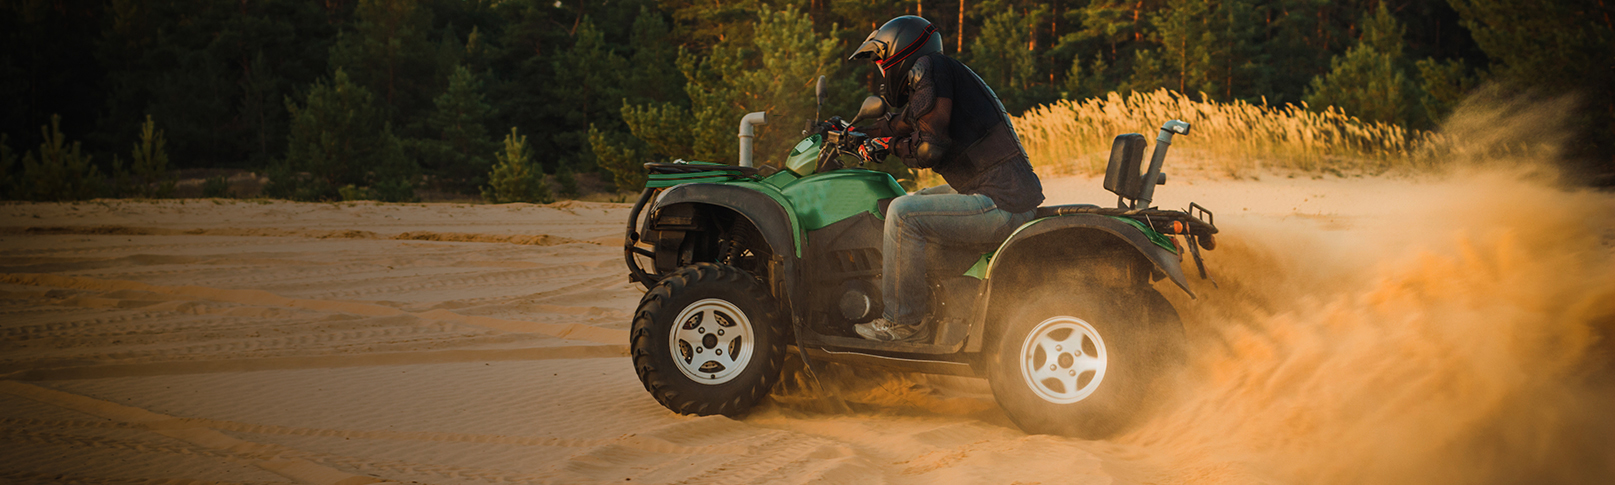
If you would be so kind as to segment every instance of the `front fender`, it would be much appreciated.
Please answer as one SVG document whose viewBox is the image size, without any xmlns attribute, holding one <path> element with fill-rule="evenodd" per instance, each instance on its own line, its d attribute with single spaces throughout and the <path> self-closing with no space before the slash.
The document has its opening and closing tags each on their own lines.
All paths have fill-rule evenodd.
<svg viewBox="0 0 1615 485">
<path fill-rule="evenodd" d="M 782 195 L 777 195 L 777 190 L 759 184 L 721 183 L 689 183 L 668 188 L 655 202 L 652 211 L 675 204 L 692 203 L 718 206 L 732 210 L 749 220 L 757 228 L 771 248 L 774 254 L 801 257 L 800 236 L 796 219 Z"/>
</svg>

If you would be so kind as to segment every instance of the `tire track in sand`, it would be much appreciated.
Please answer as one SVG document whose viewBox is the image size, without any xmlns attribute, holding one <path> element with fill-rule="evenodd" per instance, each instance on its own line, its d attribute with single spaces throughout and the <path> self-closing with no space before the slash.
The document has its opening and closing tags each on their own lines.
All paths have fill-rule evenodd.
<svg viewBox="0 0 1615 485">
<path fill-rule="evenodd" d="M 176 361 L 126 364 L 109 364 L 20 370 L 7 375 L 0 375 L 0 379 L 27 381 L 65 380 L 186 374 L 198 374 L 293 369 L 359 367 L 437 363 L 517 361 L 560 359 L 613 358 L 629 356 L 627 345 L 584 345 L 576 346 L 500 349 L 466 349 L 411 352 L 392 352 L 346 355 L 329 355 L 193 361 Z"/>
<path fill-rule="evenodd" d="M 87 414 L 143 427 L 146 431 L 176 439 L 214 451 L 226 453 L 238 459 L 243 459 L 262 469 L 300 482 L 321 485 L 357 485 L 386 482 L 384 479 L 350 473 L 293 456 L 302 453 L 282 446 L 249 442 L 231 437 L 213 429 L 201 427 L 174 427 L 178 418 L 142 409 L 14 381 L 0 381 L 0 392 Z"/>
<path fill-rule="evenodd" d="M 59 484 L 68 483 L 75 484 L 82 483 L 116 485 L 124 484 L 133 485 L 290 485 L 297 482 L 253 482 L 171 479 L 125 479 L 82 476 L 57 473 L 39 473 L 6 471 L 0 473 L 0 477 L 5 483 L 22 485 L 31 484 Z"/>
<path fill-rule="evenodd" d="M 383 235 L 372 231 L 348 229 L 327 230 L 309 229 L 253 228 L 216 227 L 212 228 L 182 229 L 105 225 L 101 226 L 54 226 L 0 227 L 0 235 L 105 235 L 128 236 L 174 236 L 178 235 L 207 236 L 288 237 L 324 239 L 380 239 L 449 242 L 501 243 L 524 245 L 547 246 L 578 243 L 608 246 L 615 243 L 608 238 L 597 238 L 589 240 L 581 240 L 545 234 L 529 235 L 509 235 L 423 231 L 408 231 L 391 235 Z"/>
<path fill-rule="evenodd" d="M 131 281 L 111 280 L 43 274 L 0 274 L 0 282 L 30 286 L 66 288 L 96 291 L 134 290 L 167 295 L 177 295 L 206 300 L 262 306 L 275 306 L 376 317 L 407 315 L 430 321 L 452 322 L 511 332 L 539 333 L 561 338 L 615 345 L 628 341 L 628 332 L 575 323 L 563 324 L 523 321 L 480 316 L 461 315 L 445 309 L 411 312 L 387 306 L 363 302 L 332 300 L 292 299 L 262 290 L 238 289 L 225 289 L 197 286 L 164 286 Z"/>
</svg>

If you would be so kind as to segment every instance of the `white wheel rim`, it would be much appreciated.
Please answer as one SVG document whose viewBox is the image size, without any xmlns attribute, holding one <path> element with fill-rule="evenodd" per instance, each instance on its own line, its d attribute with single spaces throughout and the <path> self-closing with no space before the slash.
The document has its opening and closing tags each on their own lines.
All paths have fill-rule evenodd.
<svg viewBox="0 0 1615 485">
<path fill-rule="evenodd" d="M 1039 323 L 1028 335 L 1021 348 L 1019 359 L 1023 381 L 1040 398 L 1051 403 L 1066 404 L 1078 402 L 1088 397 L 1100 386 L 1106 373 L 1108 356 L 1104 342 L 1092 325 L 1081 319 L 1069 316 L 1056 316 Z"/>
<path fill-rule="evenodd" d="M 687 377 L 696 382 L 709 385 L 723 384 L 735 378 L 745 369 L 754 353 L 755 341 L 752 325 L 747 315 L 730 302 L 720 299 L 710 298 L 694 302 L 681 311 L 671 325 L 669 343 L 670 354 L 679 370 Z"/>
</svg>

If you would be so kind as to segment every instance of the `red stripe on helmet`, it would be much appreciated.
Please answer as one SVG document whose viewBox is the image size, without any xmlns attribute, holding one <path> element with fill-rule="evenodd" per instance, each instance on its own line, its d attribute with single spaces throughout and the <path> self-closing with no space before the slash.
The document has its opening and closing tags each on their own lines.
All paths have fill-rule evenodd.
<svg viewBox="0 0 1615 485">
<path fill-rule="evenodd" d="M 928 25 L 917 39 L 896 54 L 885 59 L 881 60 L 877 63 L 882 70 L 883 76 L 885 71 L 896 64 L 900 63 L 920 48 L 923 44 L 929 40 L 930 35 L 934 33 L 935 29 L 933 25 Z"/>
</svg>

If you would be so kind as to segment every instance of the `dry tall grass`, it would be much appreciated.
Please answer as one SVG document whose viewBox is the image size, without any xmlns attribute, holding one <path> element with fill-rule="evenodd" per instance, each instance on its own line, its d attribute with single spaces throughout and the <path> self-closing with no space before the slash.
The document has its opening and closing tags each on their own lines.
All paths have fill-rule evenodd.
<svg viewBox="0 0 1615 485">
<path fill-rule="evenodd" d="M 1105 170 L 1113 138 L 1122 133 L 1141 133 L 1151 140 L 1151 151 L 1161 123 L 1175 118 L 1193 124 L 1190 136 L 1174 138 L 1169 166 L 1210 170 L 1238 176 L 1265 169 L 1284 168 L 1313 172 L 1378 174 L 1395 167 L 1413 167 L 1421 163 L 1420 148 L 1435 137 L 1431 132 L 1407 129 L 1391 124 L 1363 121 L 1332 108 L 1318 113 L 1293 104 L 1276 107 L 1238 102 L 1226 103 L 1196 101 L 1182 94 L 1162 89 L 1152 92 L 1136 92 L 1125 96 L 1112 92 L 1106 96 L 1078 101 L 1065 100 L 1031 109 L 1012 121 L 1033 163 L 1040 172 L 1098 174 Z"/>
</svg>

